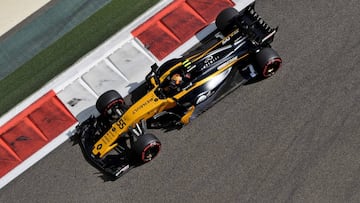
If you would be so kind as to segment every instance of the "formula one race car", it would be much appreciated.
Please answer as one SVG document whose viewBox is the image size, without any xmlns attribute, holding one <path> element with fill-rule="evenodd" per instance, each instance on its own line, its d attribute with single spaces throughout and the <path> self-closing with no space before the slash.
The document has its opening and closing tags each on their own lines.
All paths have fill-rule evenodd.
<svg viewBox="0 0 360 203">
<path fill-rule="evenodd" d="M 161 144 L 158 138 L 146 131 L 150 129 L 161 129 L 168 130 L 179 129 L 219 100 L 240 85 L 253 80 L 265 79 L 271 76 L 280 68 L 282 61 L 279 55 L 272 49 L 270 45 L 277 30 L 270 27 L 258 15 L 254 9 L 254 4 L 239 12 L 233 8 L 227 8 L 218 15 L 215 22 L 217 30 L 210 34 L 203 42 L 181 58 L 169 60 L 159 67 L 155 64 L 145 79 L 144 90 L 136 100 L 128 104 L 116 90 L 110 90 L 102 94 L 96 102 L 96 108 L 100 112 L 100 116 L 92 116 L 78 126 L 75 133 L 85 158 L 95 167 L 104 173 L 115 179 L 119 177 L 130 169 L 150 161 L 160 152 Z"/>
</svg>

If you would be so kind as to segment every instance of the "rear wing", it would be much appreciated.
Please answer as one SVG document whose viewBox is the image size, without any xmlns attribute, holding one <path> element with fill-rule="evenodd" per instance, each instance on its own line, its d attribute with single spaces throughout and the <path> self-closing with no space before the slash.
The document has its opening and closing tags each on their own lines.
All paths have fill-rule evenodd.
<svg viewBox="0 0 360 203">
<path fill-rule="evenodd" d="M 255 4 L 252 4 L 239 12 L 239 16 L 236 20 L 237 26 L 239 26 L 241 32 L 245 35 L 256 45 L 269 45 L 273 40 L 274 36 L 276 33 L 278 29 L 278 27 L 274 28 L 271 28 L 257 13 L 254 8 Z"/>
</svg>

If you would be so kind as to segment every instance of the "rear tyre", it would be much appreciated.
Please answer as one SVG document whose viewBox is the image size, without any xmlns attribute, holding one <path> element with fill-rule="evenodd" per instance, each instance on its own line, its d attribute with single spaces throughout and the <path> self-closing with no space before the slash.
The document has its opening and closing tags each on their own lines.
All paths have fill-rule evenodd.
<svg viewBox="0 0 360 203">
<path fill-rule="evenodd" d="M 138 140 L 133 145 L 135 153 L 136 153 L 140 160 L 144 163 L 148 162 L 155 158 L 160 151 L 161 145 L 161 143 L 157 137 L 152 134 L 147 133 L 147 134 L 142 135 L 136 139 Z"/>
<path fill-rule="evenodd" d="M 282 62 L 282 60 L 278 53 L 273 49 L 268 47 L 266 47 L 256 54 L 257 70 L 261 76 L 261 77 L 266 78 L 267 78 L 275 74 L 275 72 L 279 70 L 281 66 Z"/>
<path fill-rule="evenodd" d="M 231 8 L 227 8 L 220 12 L 220 13 L 217 17 L 215 23 L 218 29 L 224 34 L 228 34 L 232 29 L 235 23 L 234 22 L 236 17 L 239 16 L 239 12 L 234 8 L 230 7 Z"/>
<path fill-rule="evenodd" d="M 116 114 L 117 112 L 117 110 L 119 110 L 123 111 L 122 105 L 124 104 L 124 100 L 120 94 L 117 91 L 113 90 L 109 90 L 101 95 L 96 102 L 96 108 L 101 114 L 105 115 L 109 115 Z"/>
</svg>

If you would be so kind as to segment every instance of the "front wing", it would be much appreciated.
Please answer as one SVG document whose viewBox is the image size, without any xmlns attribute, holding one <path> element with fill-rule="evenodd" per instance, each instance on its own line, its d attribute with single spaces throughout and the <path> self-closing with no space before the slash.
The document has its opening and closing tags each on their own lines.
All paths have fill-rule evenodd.
<svg viewBox="0 0 360 203">
<path fill-rule="evenodd" d="M 82 153 L 84 157 L 89 163 L 100 171 L 107 175 L 111 179 L 113 180 L 121 176 L 131 169 L 141 164 L 135 160 L 136 159 L 133 151 L 127 146 L 128 138 L 123 137 L 118 140 L 119 145 L 113 150 L 109 154 L 102 158 L 100 158 L 92 154 L 92 151 L 94 144 L 97 141 L 93 137 L 98 130 L 98 119 L 92 116 L 82 123 L 81 125 L 77 126 L 75 135 L 80 146 Z"/>
</svg>

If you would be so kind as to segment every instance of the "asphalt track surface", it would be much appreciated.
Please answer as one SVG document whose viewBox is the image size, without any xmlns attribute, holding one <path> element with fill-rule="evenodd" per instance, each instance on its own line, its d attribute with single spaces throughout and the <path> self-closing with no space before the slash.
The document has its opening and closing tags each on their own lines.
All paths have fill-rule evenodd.
<svg viewBox="0 0 360 203">
<path fill-rule="evenodd" d="M 271 24 L 281 26 L 273 47 L 282 55 L 284 62 L 283 68 L 273 78 L 240 88 L 183 129 L 164 134 L 158 133 L 163 145 L 161 153 L 153 162 L 134 169 L 115 182 L 104 181 L 99 173 L 84 160 L 78 146 L 74 146 L 68 141 L 0 191 L 0 202 L 140 202 L 144 201 L 157 202 L 161 201 L 174 202 L 360 202 L 360 70 L 358 66 L 360 62 L 360 25 L 359 21 L 360 5 L 357 0 L 340 1 L 334 0 L 301 1 L 259 0 L 257 4 L 257 11 Z"/>
</svg>

